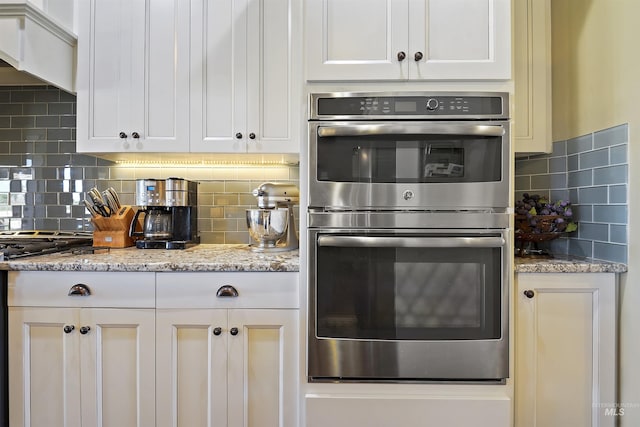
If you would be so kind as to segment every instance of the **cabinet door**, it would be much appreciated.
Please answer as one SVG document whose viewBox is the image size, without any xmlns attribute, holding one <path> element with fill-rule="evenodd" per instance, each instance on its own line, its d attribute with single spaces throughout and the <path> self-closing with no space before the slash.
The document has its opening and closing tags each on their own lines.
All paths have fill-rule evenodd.
<svg viewBox="0 0 640 427">
<path fill-rule="evenodd" d="M 297 322 L 298 310 L 277 310 L 239 309 L 229 311 L 229 329 L 237 328 L 238 334 L 229 336 L 228 347 L 228 380 L 229 400 L 228 427 L 292 427 L 298 425 L 297 412 L 298 398 L 297 391 L 298 373 Z"/>
<path fill-rule="evenodd" d="M 156 376 L 157 414 L 157 427 L 192 427 L 223 426 L 227 425 L 227 342 L 229 335 L 227 324 L 227 310 L 195 309 L 158 309 L 156 317 L 157 341 L 157 372 Z"/>
<path fill-rule="evenodd" d="M 523 0 L 514 2 L 514 47 L 513 51 L 514 59 L 514 109 L 513 132 L 516 152 L 552 152 L 552 114 L 551 69 L 551 0 Z"/>
<path fill-rule="evenodd" d="M 613 426 L 616 418 L 612 412 L 608 414 L 616 400 L 615 390 L 616 326 L 616 282 L 614 274 L 595 273 L 581 274 L 546 274 L 517 274 L 516 317 L 516 358 L 515 397 L 516 407 L 515 418 L 517 427 Z"/>
<path fill-rule="evenodd" d="M 191 151 L 202 152 L 215 152 L 246 153 L 247 71 L 247 16 L 248 0 L 193 0 L 191 10 L 191 130 Z"/>
<path fill-rule="evenodd" d="M 299 86 L 301 69 L 297 66 L 300 37 L 292 38 L 293 33 L 299 36 L 301 32 L 299 11 L 301 2 L 293 0 L 249 0 L 247 12 L 248 23 L 247 28 L 247 127 L 244 132 L 248 138 L 247 151 L 259 153 L 276 153 L 299 152 L 298 136 L 293 133 L 298 131 L 300 108 L 293 110 L 292 105 L 301 105 Z"/>
<path fill-rule="evenodd" d="M 80 336 L 82 392 L 82 413 L 83 425 L 110 427 L 133 426 L 143 427 L 155 425 L 155 317 L 154 309 L 81 309 L 78 330 Z"/>
<path fill-rule="evenodd" d="M 384 80 L 407 79 L 410 59 L 408 50 L 408 0 L 309 0 L 305 2 L 306 12 L 305 20 L 306 54 L 306 80 Z M 401 59 L 401 52 L 406 57 Z"/>
<path fill-rule="evenodd" d="M 48 308 L 10 307 L 8 316 L 9 326 L 9 382 L 10 426 L 46 426 L 55 427 L 80 426 L 81 421 L 80 404 L 79 336 L 77 328 L 78 309 Z M 67 329 L 70 333 L 65 333 L 65 326 L 74 326 L 73 330 Z"/>
<path fill-rule="evenodd" d="M 428 80 L 456 80 L 509 79 L 511 75 L 511 23 L 510 0 L 409 0 L 409 46 L 408 50 L 409 74 L 411 79 Z"/>
<path fill-rule="evenodd" d="M 78 77 L 77 148 L 79 152 L 147 152 L 188 151 L 188 84 L 189 26 L 188 3 L 178 0 L 88 0 L 79 2 L 79 16 Z"/>
</svg>

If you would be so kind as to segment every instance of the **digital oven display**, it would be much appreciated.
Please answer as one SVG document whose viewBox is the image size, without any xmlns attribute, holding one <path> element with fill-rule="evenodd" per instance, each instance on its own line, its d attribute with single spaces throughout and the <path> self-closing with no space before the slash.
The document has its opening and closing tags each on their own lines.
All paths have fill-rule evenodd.
<svg viewBox="0 0 640 427">
<path fill-rule="evenodd" d="M 404 113 L 417 112 L 417 103 L 414 101 L 396 101 L 395 104 L 395 112 L 398 113 Z"/>
</svg>

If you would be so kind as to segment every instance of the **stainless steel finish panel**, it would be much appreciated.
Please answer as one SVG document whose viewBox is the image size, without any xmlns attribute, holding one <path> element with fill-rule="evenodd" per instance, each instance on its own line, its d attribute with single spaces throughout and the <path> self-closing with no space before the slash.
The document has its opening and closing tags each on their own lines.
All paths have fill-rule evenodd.
<svg viewBox="0 0 640 427">
<path fill-rule="evenodd" d="M 391 97 L 459 97 L 467 98 L 476 97 L 476 98 L 497 97 L 501 98 L 502 108 L 502 114 L 466 115 L 458 114 L 442 115 L 438 115 L 437 118 L 442 120 L 455 119 L 476 120 L 487 119 L 507 119 L 509 116 L 509 94 L 504 92 L 404 92 L 390 91 L 392 92 L 344 92 L 314 93 L 309 96 L 309 120 L 362 120 L 381 119 L 388 120 L 390 115 L 370 115 L 366 116 L 358 115 L 319 115 L 317 105 L 320 98 L 336 98 L 363 97 L 368 98 Z M 425 119 L 425 115 L 402 115 L 401 119 Z"/>
<path fill-rule="evenodd" d="M 509 225 L 510 216 L 505 212 L 449 211 L 426 212 L 422 211 L 373 211 L 369 212 L 359 211 L 319 211 L 311 210 L 308 214 L 308 228 L 335 229 L 348 229 L 352 228 L 367 229 L 371 228 L 404 230 L 419 229 L 425 230 L 434 229 L 506 229 Z"/>
<path fill-rule="evenodd" d="M 406 237 L 354 236 L 319 236 L 317 243 L 319 247 L 368 247 L 407 248 L 452 248 L 461 247 L 472 248 L 495 247 L 501 247 L 505 245 L 505 240 L 501 237 Z"/>
<path fill-rule="evenodd" d="M 433 230 L 435 238 L 449 237 L 461 242 L 463 248 L 469 238 L 478 238 L 478 248 L 484 245 L 479 242 L 488 243 L 488 247 L 494 247 L 496 237 L 504 242 L 501 253 L 500 326 L 500 339 L 440 340 L 383 340 L 327 338 L 317 336 L 316 302 L 317 292 L 317 244 L 319 240 L 345 236 L 358 238 L 372 234 L 384 233 L 392 238 L 399 234 L 407 238 L 407 230 L 344 229 L 326 230 L 309 229 L 308 238 L 310 265 L 309 278 L 308 375 L 310 381 L 390 381 L 397 382 L 410 381 L 429 382 L 433 381 L 458 382 L 502 382 L 509 377 L 509 341 L 508 337 L 510 285 L 509 276 L 509 252 L 508 248 L 509 230 L 483 232 L 475 229 L 443 230 Z M 429 237 L 429 233 L 424 230 L 413 230 L 419 238 Z"/>
<path fill-rule="evenodd" d="M 505 131 L 504 126 L 499 124 L 493 125 L 481 125 L 457 123 L 424 123 L 416 124 L 400 122 L 392 122 L 394 123 L 376 124 L 364 124 L 342 125 L 333 126 L 331 125 L 325 125 L 319 126 L 317 132 L 319 137 L 348 136 L 412 135 L 460 135 L 483 136 L 501 136 L 505 135 Z"/>
<path fill-rule="evenodd" d="M 165 180 L 159 179 L 139 179 L 136 182 L 135 205 L 144 207 L 149 206 L 166 206 L 166 184 Z"/>
<path fill-rule="evenodd" d="M 379 126 L 399 126 L 399 122 L 363 122 L 359 125 L 352 122 L 310 122 L 309 127 L 309 175 L 308 186 L 309 204 L 311 208 L 318 207 L 342 209 L 381 209 L 400 210 L 404 209 L 449 210 L 474 210 L 490 208 L 501 208 L 505 209 L 509 206 L 510 146 L 510 131 L 508 122 L 480 122 L 473 124 L 472 128 L 489 130 L 502 135 L 500 180 L 495 182 L 443 182 L 421 183 L 383 183 L 318 181 L 318 163 L 317 150 L 320 127 L 331 128 L 333 132 L 341 132 L 338 128 L 352 129 L 356 126 L 362 126 L 368 131 Z M 469 125 L 452 122 L 413 122 L 411 126 L 419 127 L 423 126 L 430 127 L 436 126 L 453 131 L 459 126 L 460 131 L 469 130 Z M 462 132 L 455 134 L 466 135 Z"/>
</svg>

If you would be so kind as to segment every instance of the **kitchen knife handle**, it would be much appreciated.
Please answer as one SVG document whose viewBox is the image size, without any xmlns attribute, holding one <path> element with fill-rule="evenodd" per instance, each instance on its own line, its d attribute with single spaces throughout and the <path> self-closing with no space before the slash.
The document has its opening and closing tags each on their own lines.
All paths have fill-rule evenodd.
<svg viewBox="0 0 640 427">
<path fill-rule="evenodd" d="M 90 288 L 87 285 L 83 284 L 74 284 L 70 289 L 68 293 L 68 296 L 90 296 L 91 294 Z"/>
<path fill-rule="evenodd" d="M 239 294 L 235 287 L 234 287 L 230 285 L 222 285 L 217 291 L 216 296 L 219 297 L 237 297 L 240 295 Z"/>
</svg>

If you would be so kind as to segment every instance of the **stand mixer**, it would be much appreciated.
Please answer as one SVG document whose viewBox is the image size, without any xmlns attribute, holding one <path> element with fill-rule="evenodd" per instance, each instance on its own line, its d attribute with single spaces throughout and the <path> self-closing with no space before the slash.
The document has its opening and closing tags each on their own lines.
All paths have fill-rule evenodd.
<svg viewBox="0 0 640 427">
<path fill-rule="evenodd" d="M 275 183 L 265 182 L 252 191 L 257 200 L 258 209 L 247 209 L 246 214 L 247 224 L 251 237 L 258 243 L 251 245 L 252 250 L 258 252 L 276 252 L 293 250 L 298 248 L 299 242 L 296 230 L 293 210 L 293 206 L 299 202 L 299 189 L 294 185 L 286 183 Z"/>
</svg>

